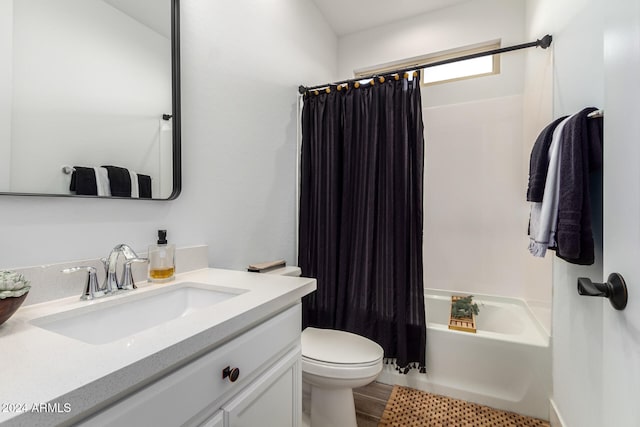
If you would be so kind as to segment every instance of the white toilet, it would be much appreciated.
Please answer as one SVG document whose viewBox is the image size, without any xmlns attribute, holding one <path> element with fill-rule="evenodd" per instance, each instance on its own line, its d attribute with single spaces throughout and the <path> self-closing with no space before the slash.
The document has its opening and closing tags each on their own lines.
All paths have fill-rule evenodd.
<svg viewBox="0 0 640 427">
<path fill-rule="evenodd" d="M 301 344 L 302 350 L 302 381 L 311 387 L 311 427 L 357 427 L 352 389 L 369 384 L 377 378 L 383 367 L 383 348 L 376 343 L 364 337 L 349 332 L 309 327 L 302 332 Z M 299 267 L 284 267 L 267 273 L 300 277 L 301 271 Z"/>
<path fill-rule="evenodd" d="M 311 427 L 357 427 L 352 389 L 369 384 L 377 378 L 383 368 L 383 349 L 373 341 L 358 335 L 341 331 L 308 327 L 302 333 L 302 381 L 311 385 Z"/>
</svg>

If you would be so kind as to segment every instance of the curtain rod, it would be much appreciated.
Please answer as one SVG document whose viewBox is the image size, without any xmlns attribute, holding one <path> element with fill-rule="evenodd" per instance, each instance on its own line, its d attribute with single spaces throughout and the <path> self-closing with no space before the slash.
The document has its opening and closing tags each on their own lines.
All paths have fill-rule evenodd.
<svg viewBox="0 0 640 427">
<path fill-rule="evenodd" d="M 376 74 L 350 79 L 319 85 L 308 87 L 301 85 L 299 87 L 299 93 L 302 94 L 310 90 L 360 81 L 378 77 L 383 74 L 386 75 L 400 74 L 420 68 L 427 68 L 476 58 L 486 56 L 504 53 L 516 50 L 533 47 L 540 47 L 544 49 L 548 48 L 551 44 L 552 40 L 552 36 L 548 34 L 541 39 L 531 42 L 492 50 L 451 58 L 435 62 L 427 63 L 415 63 L 412 67 Z"/>
</svg>

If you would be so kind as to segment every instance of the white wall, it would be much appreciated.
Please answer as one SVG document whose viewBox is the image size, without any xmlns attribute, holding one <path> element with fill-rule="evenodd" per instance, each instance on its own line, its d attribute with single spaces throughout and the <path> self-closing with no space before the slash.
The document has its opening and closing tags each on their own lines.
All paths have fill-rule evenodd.
<svg viewBox="0 0 640 427">
<path fill-rule="evenodd" d="M 598 298 L 579 297 L 576 291 L 576 277 L 588 277 L 595 281 L 602 279 L 602 239 L 596 232 L 596 263 L 591 267 L 575 266 L 556 258 L 553 263 L 553 321 L 552 325 L 553 373 L 553 401 L 566 427 L 600 427 L 608 424 L 602 417 L 602 314 L 603 302 Z M 570 114 L 588 106 L 602 106 L 604 99 L 603 19 L 605 4 L 594 0 L 576 0 L 561 2 L 550 0 L 528 0 L 528 16 L 529 28 L 532 33 L 553 33 L 553 117 Z M 538 77 L 545 81 L 549 78 L 543 58 L 532 59 L 527 86 L 535 87 L 538 83 L 534 70 L 542 71 Z M 594 230 L 601 228 L 602 214 L 596 209 L 594 216 Z M 593 200 L 597 206 L 602 200 Z M 535 96 L 536 90 L 532 90 L 530 95 Z"/>
<path fill-rule="evenodd" d="M 13 33 L 13 0 L 0 0 L 0 58 L 2 58 L 0 69 L 0 189 L 5 188 L 9 188 L 10 182 L 11 131 L 12 91 L 12 84 L 13 64 L 12 55 Z"/>
<path fill-rule="evenodd" d="M 129 168 L 152 177 L 154 197 L 167 197 L 171 194 L 159 194 L 161 174 L 172 176 L 171 169 L 161 171 L 159 164 L 161 114 L 171 112 L 171 48 L 170 40 L 100 0 L 79 1 L 75 0 L 20 0 L 14 7 L 13 80 L 14 94 L 13 107 L 11 188 L 4 187 L 3 191 L 68 194 L 70 176 L 61 174 L 61 165 L 97 166 L 110 164 Z"/>
<path fill-rule="evenodd" d="M 523 126 L 531 127 L 523 113 L 525 51 L 502 54 L 500 75 L 491 76 L 425 87 L 422 91 L 425 129 L 425 208 L 424 238 L 425 282 L 427 287 L 511 296 L 550 303 L 551 297 L 550 283 L 551 269 L 549 261 L 533 261 L 527 250 L 528 240 L 526 234 L 529 208 L 525 200 L 529 151 L 533 140 L 523 143 Z M 339 68 L 341 77 L 350 77 L 354 70 L 494 40 L 501 40 L 503 47 L 530 41 L 531 37 L 525 35 L 525 2 L 508 0 L 479 0 L 468 2 L 340 38 L 339 45 Z"/>
<path fill-rule="evenodd" d="M 242 269 L 252 262 L 282 258 L 294 264 L 295 242 L 296 128 L 297 86 L 302 83 L 324 82 L 335 78 L 337 39 L 311 0 L 287 0 L 228 2 L 189 0 L 182 4 L 183 192 L 177 200 L 168 202 L 3 196 L 0 200 L 0 236 L 0 266 L 11 267 L 105 256 L 115 244 L 124 242 L 141 251 L 156 239 L 156 228 L 168 228 L 168 239 L 180 246 L 202 243 L 209 244 L 210 266 Z"/>
</svg>

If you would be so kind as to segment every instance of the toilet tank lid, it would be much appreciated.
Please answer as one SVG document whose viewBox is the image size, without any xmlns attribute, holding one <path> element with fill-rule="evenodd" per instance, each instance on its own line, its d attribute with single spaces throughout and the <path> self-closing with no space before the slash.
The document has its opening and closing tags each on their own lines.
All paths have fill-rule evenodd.
<svg viewBox="0 0 640 427">
<path fill-rule="evenodd" d="M 307 358 L 330 363 L 341 364 L 359 364 L 378 361 L 382 358 L 384 353 L 382 347 L 376 343 L 364 337 L 349 332 L 327 329 L 323 329 L 308 327 L 302 333 L 302 355 Z"/>
<path fill-rule="evenodd" d="M 301 270 L 299 267 L 295 266 L 288 266 L 276 269 L 265 272 L 264 274 L 271 274 L 297 277 L 301 276 Z"/>
</svg>

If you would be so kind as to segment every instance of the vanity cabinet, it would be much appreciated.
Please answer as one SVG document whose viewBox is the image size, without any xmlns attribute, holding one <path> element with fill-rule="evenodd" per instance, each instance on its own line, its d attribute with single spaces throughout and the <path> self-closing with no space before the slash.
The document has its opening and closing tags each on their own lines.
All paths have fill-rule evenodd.
<svg viewBox="0 0 640 427">
<path fill-rule="evenodd" d="M 84 426 L 140 425 L 166 426 L 241 427 L 267 426 L 282 427 L 298 427 L 301 421 L 301 350 L 300 346 L 301 308 L 298 303 L 192 361 L 185 364 L 78 424 Z"/>
</svg>

